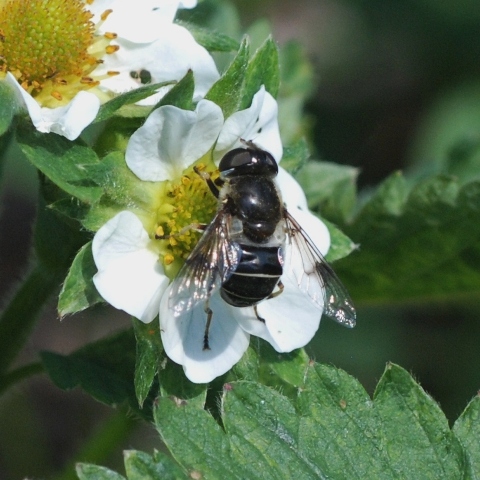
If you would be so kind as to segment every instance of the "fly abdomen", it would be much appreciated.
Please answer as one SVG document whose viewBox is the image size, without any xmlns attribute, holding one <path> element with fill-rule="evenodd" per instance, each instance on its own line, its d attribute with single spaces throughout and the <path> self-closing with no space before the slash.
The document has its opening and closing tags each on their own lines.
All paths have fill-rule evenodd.
<svg viewBox="0 0 480 480">
<path fill-rule="evenodd" d="M 236 307 L 245 307 L 252 306 L 256 304 L 270 296 L 278 283 L 283 271 L 280 256 L 280 246 L 271 247 L 250 245 L 251 244 L 239 244 L 241 251 L 241 255 L 239 263 L 235 271 L 223 284 L 220 292 L 223 299 L 228 303 Z"/>
</svg>

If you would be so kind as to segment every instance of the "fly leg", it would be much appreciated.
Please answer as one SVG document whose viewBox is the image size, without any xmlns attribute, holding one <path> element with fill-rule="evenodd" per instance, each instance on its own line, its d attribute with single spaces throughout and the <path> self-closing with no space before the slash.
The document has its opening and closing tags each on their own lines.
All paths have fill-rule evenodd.
<svg viewBox="0 0 480 480">
<path fill-rule="evenodd" d="M 267 300 L 277 297 L 284 291 L 284 286 L 283 284 L 280 280 L 277 285 L 278 289 L 276 292 L 272 292 L 269 296 L 264 299 Z M 257 319 L 263 323 L 265 323 L 265 319 L 261 317 L 260 316 L 258 312 L 257 305 L 254 305 L 254 312 Z"/>
<path fill-rule="evenodd" d="M 257 308 L 258 305 L 254 305 L 254 307 L 253 307 L 256 318 L 263 323 L 265 323 L 265 319 L 259 316 Z"/>
<path fill-rule="evenodd" d="M 280 279 L 277 285 L 278 289 L 276 292 L 272 292 L 265 300 L 271 299 L 276 297 L 283 293 L 284 289 L 284 286 Z"/>
<path fill-rule="evenodd" d="M 213 314 L 213 312 L 210 308 L 209 305 L 209 301 L 207 300 L 205 304 L 205 306 L 204 310 L 207 315 L 207 320 L 204 333 L 203 344 L 203 350 L 210 350 L 209 341 L 209 331 Z"/>
<path fill-rule="evenodd" d="M 194 171 L 206 182 L 212 194 L 217 198 L 219 198 L 219 196 L 220 192 L 218 187 L 223 185 L 224 181 L 222 180 L 223 179 L 217 178 L 215 182 L 214 182 L 209 174 L 210 173 L 205 172 L 201 170 L 195 166 L 194 168 L 193 166 Z"/>
</svg>

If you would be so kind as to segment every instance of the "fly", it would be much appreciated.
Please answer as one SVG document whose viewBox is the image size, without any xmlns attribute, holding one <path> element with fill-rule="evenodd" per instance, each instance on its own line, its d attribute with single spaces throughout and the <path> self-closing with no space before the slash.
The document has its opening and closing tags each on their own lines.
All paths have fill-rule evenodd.
<svg viewBox="0 0 480 480">
<path fill-rule="evenodd" d="M 278 173 L 278 166 L 272 155 L 248 143 L 246 148 L 237 148 L 227 153 L 219 163 L 220 177 L 214 182 L 206 172 L 195 170 L 207 183 L 211 192 L 218 200 L 218 210 L 212 222 L 206 226 L 202 237 L 189 256 L 173 283 L 170 291 L 169 306 L 177 317 L 203 301 L 207 318 L 202 349 L 209 350 L 209 330 L 213 315 L 209 305 L 210 296 L 218 289 L 223 300 L 234 307 L 252 307 L 258 320 L 264 322 L 257 312 L 257 305 L 281 294 L 284 288 L 281 279 L 285 268 L 292 269 L 299 288 L 330 317 L 342 325 L 349 327 L 355 326 L 355 308 L 345 288 L 313 242 L 283 204 L 275 178 Z M 286 250 L 290 252 L 288 262 L 285 257 Z"/>
</svg>

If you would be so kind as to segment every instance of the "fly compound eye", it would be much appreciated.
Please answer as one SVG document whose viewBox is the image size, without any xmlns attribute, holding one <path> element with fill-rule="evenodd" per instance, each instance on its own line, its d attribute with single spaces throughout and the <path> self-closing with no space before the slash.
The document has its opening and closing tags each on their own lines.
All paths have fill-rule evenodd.
<svg viewBox="0 0 480 480">
<path fill-rule="evenodd" d="M 220 162 L 219 167 L 219 171 L 223 174 L 227 176 L 231 174 L 239 174 L 235 172 L 251 164 L 252 162 L 252 151 L 247 149 L 242 148 L 238 148 L 233 150 L 224 155 L 224 156 Z"/>
<path fill-rule="evenodd" d="M 255 175 L 276 176 L 278 172 L 278 166 L 275 160 L 270 153 L 259 149 L 241 148 L 237 148 L 227 153 L 220 162 L 219 167 L 219 171 L 223 177 L 230 177 L 242 175 Z"/>
</svg>

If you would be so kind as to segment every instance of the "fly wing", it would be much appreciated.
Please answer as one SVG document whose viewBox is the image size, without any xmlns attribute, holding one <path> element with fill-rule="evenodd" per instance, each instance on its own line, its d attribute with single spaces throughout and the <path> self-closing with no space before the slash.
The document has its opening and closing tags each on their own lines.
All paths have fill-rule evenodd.
<svg viewBox="0 0 480 480">
<path fill-rule="evenodd" d="M 231 275 L 238 265 L 240 253 L 238 244 L 230 240 L 229 235 L 232 216 L 221 209 L 208 226 L 197 244 L 174 280 L 170 289 L 169 308 L 178 316 L 191 309 L 200 302 L 207 300 L 218 287 Z"/>
<path fill-rule="evenodd" d="M 287 231 L 287 237 L 290 251 L 288 268 L 292 270 L 300 289 L 308 295 L 319 307 L 323 307 L 325 314 L 342 325 L 351 328 L 355 326 L 356 320 L 356 312 L 349 294 L 333 270 L 301 226 L 285 209 L 284 217 Z"/>
</svg>

